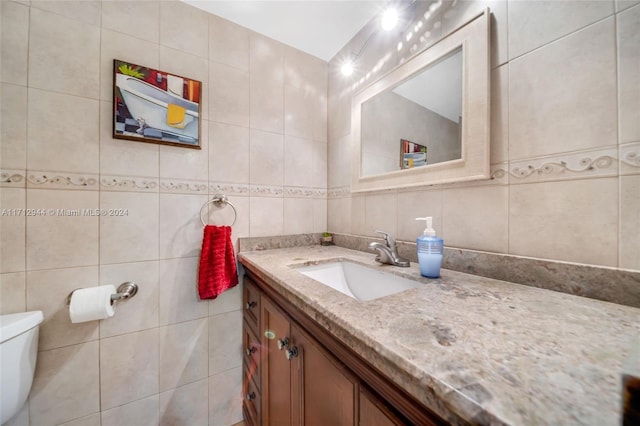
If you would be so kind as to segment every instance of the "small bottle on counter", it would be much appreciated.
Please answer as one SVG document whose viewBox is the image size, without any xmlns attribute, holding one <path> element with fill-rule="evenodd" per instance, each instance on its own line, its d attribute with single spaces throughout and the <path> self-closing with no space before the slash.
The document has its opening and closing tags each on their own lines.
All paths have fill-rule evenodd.
<svg viewBox="0 0 640 426">
<path fill-rule="evenodd" d="M 416 239 L 418 257 L 421 275 L 430 278 L 436 278 L 440 276 L 440 270 L 443 252 L 443 239 L 436 236 L 436 232 L 432 227 L 432 217 L 425 217 L 423 218 L 416 218 L 416 220 L 426 220 L 426 225 L 423 234 Z"/>
</svg>

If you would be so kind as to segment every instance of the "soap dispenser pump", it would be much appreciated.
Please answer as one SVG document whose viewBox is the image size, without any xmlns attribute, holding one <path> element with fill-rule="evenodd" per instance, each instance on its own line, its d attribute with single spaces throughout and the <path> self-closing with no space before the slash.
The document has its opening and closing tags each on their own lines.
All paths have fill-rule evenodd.
<svg viewBox="0 0 640 426">
<path fill-rule="evenodd" d="M 416 218 L 416 220 L 426 220 L 426 227 L 422 235 L 416 239 L 418 257 L 421 275 L 430 278 L 436 278 L 440 276 L 440 270 L 443 252 L 443 239 L 436 236 L 436 232 L 432 227 L 432 217 L 426 217 L 422 218 Z"/>
</svg>

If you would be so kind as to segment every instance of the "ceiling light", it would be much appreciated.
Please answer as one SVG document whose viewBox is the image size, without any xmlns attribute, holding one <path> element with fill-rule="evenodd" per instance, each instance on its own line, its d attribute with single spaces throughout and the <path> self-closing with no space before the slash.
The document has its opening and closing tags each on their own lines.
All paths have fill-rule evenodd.
<svg viewBox="0 0 640 426">
<path fill-rule="evenodd" d="M 381 22 L 383 30 L 388 31 L 392 30 L 396 25 L 398 21 L 398 14 L 395 8 L 388 8 L 383 14 Z"/>
<path fill-rule="evenodd" d="M 341 70 L 342 74 L 345 76 L 349 76 L 353 74 L 353 64 L 349 61 L 347 61 L 342 65 Z"/>
</svg>

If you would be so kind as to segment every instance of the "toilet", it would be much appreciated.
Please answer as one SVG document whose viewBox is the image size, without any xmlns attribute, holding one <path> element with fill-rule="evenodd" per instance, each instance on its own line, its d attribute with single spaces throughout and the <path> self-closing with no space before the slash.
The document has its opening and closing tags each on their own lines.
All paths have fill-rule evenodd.
<svg viewBox="0 0 640 426">
<path fill-rule="evenodd" d="M 33 311 L 13 314 L 0 315 L 0 396 L 0 425 L 4 424 L 15 415 L 23 406 L 29 394 L 33 380 L 35 370 L 37 355 L 39 325 L 43 320 L 43 311 Z"/>
</svg>

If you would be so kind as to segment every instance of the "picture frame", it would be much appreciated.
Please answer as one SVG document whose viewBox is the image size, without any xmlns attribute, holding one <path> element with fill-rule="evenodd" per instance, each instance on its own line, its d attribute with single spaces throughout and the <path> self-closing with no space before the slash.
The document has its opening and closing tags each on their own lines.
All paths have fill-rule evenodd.
<svg viewBox="0 0 640 426">
<path fill-rule="evenodd" d="M 142 142 L 176 146 L 201 150 L 201 117 L 202 83 L 197 80 L 139 65 L 114 58 L 113 67 L 113 138 Z"/>
<path fill-rule="evenodd" d="M 427 147 L 423 145 L 403 139 L 400 139 L 400 170 L 424 166 L 428 164 L 427 159 Z"/>
</svg>

